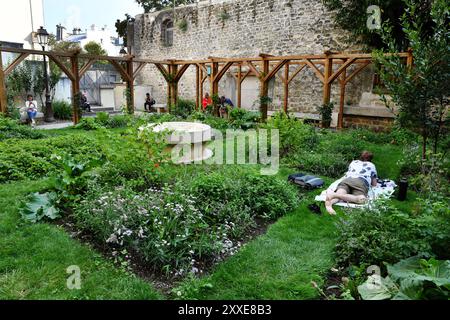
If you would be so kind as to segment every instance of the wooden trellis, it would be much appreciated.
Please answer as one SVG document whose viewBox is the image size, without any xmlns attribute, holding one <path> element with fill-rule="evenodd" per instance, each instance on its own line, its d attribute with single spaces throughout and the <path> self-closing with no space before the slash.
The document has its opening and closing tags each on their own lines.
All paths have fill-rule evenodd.
<svg viewBox="0 0 450 320">
<path fill-rule="evenodd" d="M 371 54 L 351 53 L 338 53 L 326 52 L 321 55 L 305 55 L 275 56 L 264 54 L 251 58 L 228 58 L 210 57 L 205 60 L 171 60 L 159 61 L 147 59 L 140 59 L 133 56 L 117 57 L 82 54 L 78 51 L 66 52 L 41 51 L 9 48 L 0 47 L 0 51 L 20 54 L 11 64 L 4 68 L 0 57 L 0 112 L 7 113 L 5 79 L 13 70 L 17 66 L 30 55 L 46 55 L 65 73 L 72 83 L 72 99 L 78 97 L 80 89 L 79 83 L 81 78 L 96 61 L 106 61 L 112 64 L 121 75 L 129 90 L 128 101 L 130 111 L 134 112 L 134 82 L 138 74 L 148 64 L 155 65 L 167 83 L 167 102 L 170 112 L 170 107 L 176 104 L 178 96 L 178 83 L 190 66 L 194 66 L 196 70 L 196 99 L 197 107 L 200 108 L 203 95 L 203 84 L 208 79 L 210 83 L 210 94 L 215 95 L 219 93 L 219 83 L 223 77 L 232 67 L 237 68 L 237 72 L 233 73 L 237 83 L 237 105 L 241 105 L 243 81 L 250 75 L 258 77 L 260 84 L 260 97 L 268 97 L 269 83 L 277 75 L 283 84 L 284 94 L 283 110 L 288 113 L 289 97 L 289 85 L 303 70 L 310 68 L 323 85 L 323 103 L 326 104 L 330 102 L 332 84 L 336 81 L 340 84 L 340 100 L 338 128 L 343 127 L 345 93 L 346 85 L 358 74 L 373 62 Z M 397 54 L 406 60 L 408 65 L 412 66 L 413 60 L 412 51 Z M 267 99 L 261 99 L 261 111 L 263 118 L 267 118 L 268 108 Z M 80 116 L 74 100 L 74 111 L 73 122 L 78 123 Z M 357 66 L 350 74 L 348 69 L 352 66 Z M 290 66 L 296 66 L 295 71 L 291 73 Z M 63 60 L 69 60 L 66 64 Z M 84 62 L 80 66 L 80 61 Z"/>
</svg>

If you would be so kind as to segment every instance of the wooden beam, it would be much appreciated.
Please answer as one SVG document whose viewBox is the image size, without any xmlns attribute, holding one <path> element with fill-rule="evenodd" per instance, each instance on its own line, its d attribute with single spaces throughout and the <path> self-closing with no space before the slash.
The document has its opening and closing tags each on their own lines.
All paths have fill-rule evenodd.
<svg viewBox="0 0 450 320">
<path fill-rule="evenodd" d="M 252 61 L 245 61 L 245 63 L 250 69 L 257 77 L 261 77 L 261 73 L 256 69 L 255 65 L 253 65 Z"/>
<path fill-rule="evenodd" d="M 360 66 L 354 71 L 353 72 L 353 73 L 346 77 L 346 84 L 350 81 L 358 74 L 364 69 L 371 64 L 371 62 L 367 62 L 367 63 Z"/>
<path fill-rule="evenodd" d="M 134 70 L 133 77 L 134 81 L 136 79 L 138 74 L 146 65 L 146 63 L 143 63 L 141 62 L 136 64 L 138 64 L 138 67 Z"/>
<path fill-rule="evenodd" d="M 266 75 L 264 80 L 267 81 L 273 78 L 281 69 L 284 65 L 290 61 L 288 60 L 283 60 L 280 62 Z"/>
<path fill-rule="evenodd" d="M 79 75 L 81 79 L 84 75 L 89 69 L 96 61 L 92 59 L 88 60 L 85 65 L 81 68 L 79 74 Z"/>
<path fill-rule="evenodd" d="M 340 103 L 338 119 L 338 129 L 342 129 L 343 128 L 344 110 L 345 99 L 346 83 L 346 79 L 347 69 L 344 69 L 342 73 L 339 81 L 340 85 Z"/>
<path fill-rule="evenodd" d="M 214 78 L 213 81 L 219 82 L 222 78 L 226 72 L 234 63 L 235 62 L 229 62 L 224 65 L 226 66 L 223 66 Z"/>
<path fill-rule="evenodd" d="M 284 106 L 284 111 L 287 115 L 288 111 L 289 92 L 289 76 L 290 68 L 289 64 L 286 64 L 285 67 L 284 73 L 284 77 L 285 81 L 283 81 L 284 93 L 284 103 L 283 108 Z"/>
<path fill-rule="evenodd" d="M 329 78 L 330 78 L 332 73 L 333 63 L 332 58 L 328 57 L 325 62 L 324 76 L 323 83 L 323 104 L 325 105 L 330 103 L 331 91 L 331 83 L 329 82 Z"/>
<path fill-rule="evenodd" d="M 75 55 L 70 58 L 71 66 L 71 72 L 73 76 L 73 78 L 71 78 L 72 86 L 72 95 L 73 117 L 73 123 L 76 125 L 79 121 L 81 116 L 80 113 L 80 86 L 79 81 L 80 83 L 79 68 L 79 62 L 78 57 L 79 56 Z"/>
<path fill-rule="evenodd" d="M 73 67 L 71 71 L 61 60 L 58 59 L 60 58 L 52 54 L 49 54 L 48 56 L 50 60 L 51 60 L 60 68 L 62 72 L 64 72 L 71 81 L 77 80 L 76 79 L 76 77 L 74 73 L 73 72 Z M 79 69 L 77 69 L 78 71 L 79 73 Z M 78 61 L 78 58 L 77 59 Z"/>
<path fill-rule="evenodd" d="M 196 106 L 196 110 L 201 110 L 201 106 L 200 91 L 200 68 L 198 65 L 194 65 L 196 66 L 196 82 L 195 86 L 196 90 L 196 100 L 195 98 Z"/>
<path fill-rule="evenodd" d="M 156 63 L 155 65 L 156 67 L 161 73 L 167 82 L 169 82 L 171 80 L 169 74 L 169 70 L 166 69 L 162 64 Z"/>
<path fill-rule="evenodd" d="M 14 68 L 18 66 L 22 61 L 26 59 L 29 55 L 28 53 L 21 53 L 4 71 L 4 75 L 7 76 L 12 72 Z"/>
<path fill-rule="evenodd" d="M 3 69 L 3 65 L 1 53 L 0 51 L 0 113 L 6 114 L 7 112 L 7 97 L 5 81 L 5 74 Z"/>
<path fill-rule="evenodd" d="M 126 62 L 126 71 L 128 76 L 127 79 L 127 88 L 128 92 L 127 103 L 127 110 L 129 114 L 134 114 L 135 105 L 134 104 L 134 75 L 134 68 L 133 61 L 131 58 L 130 60 Z"/>
<path fill-rule="evenodd" d="M 316 74 L 320 81 L 323 83 L 325 82 L 324 74 L 323 74 L 311 60 L 308 59 L 305 61 L 307 65 L 311 67 Z"/>
<path fill-rule="evenodd" d="M 110 62 L 121 75 L 124 81 L 127 82 L 132 81 L 132 75 L 129 75 L 127 71 L 118 61 L 112 60 L 106 60 Z"/>
<path fill-rule="evenodd" d="M 305 68 L 306 68 L 306 64 L 304 65 L 302 65 L 296 69 L 296 70 L 288 80 L 289 85 L 299 73 Z"/>
<path fill-rule="evenodd" d="M 345 62 L 335 73 L 331 75 L 329 79 L 328 78 L 329 83 L 333 83 L 345 70 L 357 60 L 356 58 L 352 58 Z"/>
<path fill-rule="evenodd" d="M 260 96 L 261 102 L 260 107 L 263 121 L 267 120 L 268 112 L 268 104 L 266 100 L 268 96 L 268 85 L 269 81 L 264 78 L 260 77 Z M 266 74 L 265 75 L 269 74 L 269 70 L 270 66 L 268 60 L 263 60 L 262 65 L 262 74 Z"/>
<path fill-rule="evenodd" d="M 181 66 L 181 68 L 177 71 L 174 81 L 179 82 L 179 81 L 184 74 L 190 66 L 191 65 L 188 64 Z"/>
</svg>

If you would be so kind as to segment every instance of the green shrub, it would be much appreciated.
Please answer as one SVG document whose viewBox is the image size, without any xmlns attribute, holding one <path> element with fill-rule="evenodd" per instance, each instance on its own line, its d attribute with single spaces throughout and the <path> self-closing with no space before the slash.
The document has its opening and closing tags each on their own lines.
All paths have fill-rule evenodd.
<svg viewBox="0 0 450 320">
<path fill-rule="evenodd" d="M 262 128 L 275 129 L 279 129 L 280 141 L 280 156 L 283 157 L 294 155 L 298 152 L 304 150 L 310 150 L 317 146 L 318 137 L 313 127 L 305 124 L 301 121 L 282 112 L 274 114 Z"/>
<path fill-rule="evenodd" d="M 179 98 L 175 106 L 174 106 L 172 111 L 173 115 L 180 117 L 184 119 L 188 118 L 191 114 L 195 111 L 196 105 L 195 101 L 189 100 L 187 100 Z"/>
<path fill-rule="evenodd" d="M 355 210 L 341 220 L 338 226 L 339 234 L 335 251 L 338 264 L 346 266 L 350 264 L 359 265 L 364 263 L 371 265 L 382 265 L 383 262 L 394 263 L 401 259 L 420 254 L 426 256 L 436 255 L 441 258 L 445 253 L 441 247 L 450 248 L 450 227 L 447 222 L 450 217 L 447 209 L 439 212 L 432 210 L 426 210 L 426 205 L 417 213 L 408 213 L 401 211 L 393 206 L 381 203 L 371 209 Z M 440 207 L 448 209 L 448 204 Z"/>
<path fill-rule="evenodd" d="M 74 129 L 79 129 L 88 131 L 101 129 L 105 127 L 99 123 L 96 119 L 97 118 L 88 117 L 86 118 L 82 118 L 79 123 L 75 126 L 74 125 Z"/>
<path fill-rule="evenodd" d="M 133 122 L 133 118 L 127 115 L 117 115 L 109 118 L 105 127 L 113 129 L 114 128 L 124 128 L 126 127 Z"/>
<path fill-rule="evenodd" d="M 71 120 L 72 118 L 73 113 L 73 109 L 71 105 L 65 101 L 61 100 L 54 100 L 52 104 L 53 109 L 55 118 L 61 120 Z"/>
<path fill-rule="evenodd" d="M 56 159 L 51 155 L 62 155 L 66 153 L 72 155 L 76 161 L 80 161 L 99 158 L 102 154 L 102 148 L 94 139 L 84 136 L 72 136 L 63 136 L 38 140 L 18 140 L 13 144 L 7 142 L 0 142 L 0 173 L 0 183 L 3 183 L 16 180 L 33 179 L 37 179 L 54 173 L 61 169 L 60 165 Z"/>
<path fill-rule="evenodd" d="M 179 180 L 173 185 L 136 191 L 136 188 L 101 186 L 94 182 L 83 200 L 76 205 L 74 217 L 79 228 L 94 235 L 95 239 L 103 244 L 108 243 L 114 248 L 133 249 L 148 262 L 166 271 L 176 272 L 181 275 L 197 267 L 195 260 L 209 261 L 234 252 L 238 249 L 238 241 L 255 223 L 255 217 L 275 219 L 291 211 L 298 203 L 298 196 L 295 188 L 274 177 L 260 176 L 257 171 L 232 167 L 219 172 L 195 171 L 193 178 L 188 182 Z"/>
<path fill-rule="evenodd" d="M 14 120 L 0 115 L 0 141 L 11 139 L 40 139 L 46 136 L 40 131 L 35 130 L 28 126 L 21 125 L 18 120 Z"/>
<path fill-rule="evenodd" d="M 95 121 L 100 125 L 105 127 L 107 126 L 110 119 L 110 117 L 109 113 L 105 112 L 98 112 L 96 115 Z"/>
<path fill-rule="evenodd" d="M 199 204 L 211 202 L 214 203 L 242 200 L 244 205 L 243 207 L 247 207 L 251 209 L 252 215 L 273 220 L 289 212 L 295 208 L 298 203 L 298 196 L 296 190 L 286 182 L 282 181 L 275 177 L 260 175 L 259 171 L 248 169 L 240 169 L 239 166 L 211 173 L 205 173 L 192 180 L 190 183 L 191 192 L 197 195 L 200 202 Z"/>
<path fill-rule="evenodd" d="M 229 119 L 231 126 L 237 129 L 241 129 L 246 130 L 250 129 L 255 128 L 260 121 L 261 120 L 261 116 L 260 112 L 258 112 L 248 111 L 244 109 L 234 108 L 230 111 Z"/>
<path fill-rule="evenodd" d="M 78 205 L 74 213 L 74 217 L 78 227 L 93 234 L 96 240 L 110 245 L 117 248 L 134 248 L 145 261 L 169 273 L 181 275 L 191 271 L 195 266 L 195 260 L 210 257 L 220 253 L 225 247 L 227 230 L 225 227 L 211 224 L 192 203 L 196 200 L 192 196 L 174 191 L 167 188 L 161 190 L 151 189 L 144 193 L 137 193 L 125 188 L 107 192 L 103 191 L 99 192 L 97 188 L 93 188 L 92 192 L 87 194 L 86 198 Z"/>
</svg>

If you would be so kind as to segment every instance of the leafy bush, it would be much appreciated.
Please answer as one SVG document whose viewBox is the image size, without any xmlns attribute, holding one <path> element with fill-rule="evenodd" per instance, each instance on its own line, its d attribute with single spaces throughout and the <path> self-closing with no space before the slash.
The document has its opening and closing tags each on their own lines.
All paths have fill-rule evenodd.
<svg viewBox="0 0 450 320">
<path fill-rule="evenodd" d="M 63 136 L 38 140 L 18 140 L 13 144 L 6 142 L 0 142 L 0 148 L 3 152 L 0 152 L 0 183 L 11 181 L 29 179 L 37 179 L 57 172 L 60 167 L 58 160 L 51 156 L 54 154 L 59 155 L 68 154 L 72 155 L 76 161 L 82 161 L 99 158 L 102 154 L 102 148 L 94 139 L 84 136 L 78 136 L 73 135 L 69 136 Z"/>
<path fill-rule="evenodd" d="M 198 195 L 199 205 L 203 205 L 206 211 L 209 207 L 213 207 L 220 203 L 225 203 L 240 200 L 243 202 L 243 208 L 247 207 L 250 208 L 253 217 L 261 217 L 273 220 L 291 211 L 298 203 L 298 196 L 295 188 L 280 180 L 274 177 L 264 176 L 260 175 L 258 171 L 254 171 L 249 169 L 241 169 L 236 167 L 215 172 L 203 174 L 190 181 L 190 189 L 192 193 Z"/>
<path fill-rule="evenodd" d="M 298 202 L 296 191 L 284 181 L 271 177 L 264 177 L 243 169 L 238 172 L 234 169 L 223 172 L 202 172 L 189 183 L 182 182 L 159 189 L 152 188 L 139 192 L 127 187 L 117 187 L 112 192 L 110 186 L 105 189 L 96 184 L 91 186 L 84 199 L 76 205 L 74 217 L 79 228 L 92 233 L 99 242 L 108 243 L 114 247 L 133 249 L 147 261 L 168 272 L 172 271 L 182 276 L 187 270 L 195 273 L 198 266 L 196 260 L 204 261 L 217 259 L 220 255 L 234 253 L 239 246 L 238 241 L 249 228 L 254 225 L 254 217 L 260 217 L 274 219 L 292 210 Z"/>
<path fill-rule="evenodd" d="M 184 119 L 188 118 L 191 114 L 195 111 L 196 105 L 195 101 L 182 99 L 179 98 L 177 102 L 172 111 L 173 114 Z"/>
<path fill-rule="evenodd" d="M 96 115 L 95 121 L 100 125 L 106 127 L 108 124 L 110 117 L 109 113 L 105 112 L 98 112 Z"/>
<path fill-rule="evenodd" d="M 57 201 L 57 197 L 56 193 L 50 192 L 52 193 L 45 193 L 43 194 L 35 193 L 29 196 L 26 201 L 21 204 L 19 210 L 20 214 L 24 220 L 29 221 L 35 223 L 40 221 L 45 218 L 52 220 L 54 220 L 60 217 L 60 212 L 55 206 Z"/>
<path fill-rule="evenodd" d="M 248 129 L 255 128 L 260 121 L 261 120 L 261 116 L 260 112 L 256 112 L 248 111 L 244 109 L 235 108 L 230 111 L 229 120 L 231 124 L 232 127 L 239 129 L 247 130 Z"/>
<path fill-rule="evenodd" d="M 34 130 L 30 126 L 21 125 L 18 120 L 13 120 L 2 115 L 0 115 L 0 141 L 8 139 L 40 139 L 46 136 L 42 132 Z"/>
<path fill-rule="evenodd" d="M 115 116 L 109 117 L 109 119 L 106 125 L 107 128 L 112 128 L 110 129 L 117 128 L 124 128 L 126 127 L 133 122 L 133 118 L 127 115 L 117 115 Z"/>
<path fill-rule="evenodd" d="M 440 261 L 433 259 L 426 260 L 416 256 L 403 260 L 396 264 L 387 266 L 388 276 L 384 278 L 379 275 L 373 275 L 363 284 L 358 287 L 358 292 L 364 300 L 384 300 L 388 299 L 397 300 L 448 300 L 450 297 L 450 261 Z"/>
<path fill-rule="evenodd" d="M 263 127 L 269 129 L 278 129 L 280 137 L 280 156 L 284 157 L 293 155 L 297 152 L 304 150 L 310 150 L 315 147 L 318 140 L 318 138 L 313 127 L 305 124 L 301 121 L 282 112 L 280 112 L 273 115 Z"/>
<path fill-rule="evenodd" d="M 73 112 L 71 104 L 70 104 L 65 101 L 59 100 L 54 100 L 52 104 L 53 109 L 55 118 L 61 120 L 71 120 L 72 118 Z"/>
<path fill-rule="evenodd" d="M 401 259 L 420 254 L 426 256 L 436 255 L 441 258 L 445 253 L 441 247 L 450 248 L 450 227 L 447 222 L 450 216 L 447 210 L 436 211 L 424 205 L 417 213 L 405 213 L 391 205 L 387 205 L 382 202 L 373 208 L 364 210 L 356 210 L 341 220 L 338 226 L 339 236 L 335 250 L 338 264 L 343 265 L 359 265 L 363 263 L 380 265 L 384 262 L 393 263 Z M 449 209 L 444 203 L 441 207 Z"/>
<path fill-rule="evenodd" d="M 74 129 L 79 129 L 88 131 L 101 129 L 105 127 L 99 123 L 96 119 L 97 118 L 88 117 L 86 118 L 82 118 L 79 123 L 75 126 L 74 125 Z"/>
</svg>

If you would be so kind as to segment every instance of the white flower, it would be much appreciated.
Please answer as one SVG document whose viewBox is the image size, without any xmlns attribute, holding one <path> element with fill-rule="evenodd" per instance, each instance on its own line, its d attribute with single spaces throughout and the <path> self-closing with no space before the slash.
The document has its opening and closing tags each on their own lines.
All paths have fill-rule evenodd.
<svg viewBox="0 0 450 320">
<path fill-rule="evenodd" d="M 114 234 L 112 234 L 106 241 L 106 243 L 116 243 L 116 244 L 118 243 L 118 239 L 116 235 Z"/>
</svg>

